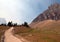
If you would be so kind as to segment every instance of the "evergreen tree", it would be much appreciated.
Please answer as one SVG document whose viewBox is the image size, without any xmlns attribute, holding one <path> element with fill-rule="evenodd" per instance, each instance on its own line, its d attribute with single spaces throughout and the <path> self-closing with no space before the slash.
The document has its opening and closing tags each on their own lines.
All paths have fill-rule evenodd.
<svg viewBox="0 0 60 42">
<path fill-rule="evenodd" d="M 14 23 L 14 26 L 17 26 L 17 23 Z"/>
<path fill-rule="evenodd" d="M 24 26 L 29 27 L 28 23 L 26 22 L 24 22 Z"/>
<path fill-rule="evenodd" d="M 8 26 L 13 26 L 12 21 L 10 22 L 8 22 Z"/>
</svg>

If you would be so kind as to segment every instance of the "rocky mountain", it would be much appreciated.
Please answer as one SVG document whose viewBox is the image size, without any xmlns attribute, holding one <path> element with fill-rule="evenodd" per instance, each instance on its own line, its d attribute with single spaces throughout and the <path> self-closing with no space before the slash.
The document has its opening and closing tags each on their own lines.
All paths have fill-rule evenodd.
<svg viewBox="0 0 60 42">
<path fill-rule="evenodd" d="M 60 4 L 56 3 L 52 5 L 48 7 L 49 8 L 35 18 L 32 22 L 31 25 L 32 26 L 39 23 L 43 21 L 50 20 L 56 20 L 54 21 L 60 20 Z M 44 24 L 44 23 L 43 22 L 43 24 Z"/>
<path fill-rule="evenodd" d="M 6 24 L 6 20 L 4 18 L 0 18 L 0 24 Z"/>
</svg>

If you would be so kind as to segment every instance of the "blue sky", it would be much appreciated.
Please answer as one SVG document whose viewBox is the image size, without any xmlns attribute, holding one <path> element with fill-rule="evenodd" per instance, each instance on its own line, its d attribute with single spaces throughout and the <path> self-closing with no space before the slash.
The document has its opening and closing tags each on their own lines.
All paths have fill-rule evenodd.
<svg viewBox="0 0 60 42">
<path fill-rule="evenodd" d="M 49 7 L 51 3 L 52 4 L 56 2 L 58 2 L 59 4 L 60 0 L 0 0 L 0 16 L 1 18 L 5 18 L 7 22 L 9 21 L 18 22 L 16 23 L 20 24 L 26 21 L 26 22 L 31 23 L 32 20 L 37 17 L 37 16 L 48 8 L 48 5 Z"/>
</svg>

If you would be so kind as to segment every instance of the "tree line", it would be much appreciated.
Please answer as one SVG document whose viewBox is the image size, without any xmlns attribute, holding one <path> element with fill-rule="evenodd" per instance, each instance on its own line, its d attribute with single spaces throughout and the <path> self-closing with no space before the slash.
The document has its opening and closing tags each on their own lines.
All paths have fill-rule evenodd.
<svg viewBox="0 0 60 42">
<path fill-rule="evenodd" d="M 6 24 L 0 24 L 0 26 L 10 26 L 8 27 L 14 26 L 18 26 L 18 24 L 17 23 L 13 23 L 12 20 L 10 23 L 10 21 Z M 25 21 L 22 25 L 22 26 L 29 27 L 28 23 L 26 22 Z"/>
</svg>

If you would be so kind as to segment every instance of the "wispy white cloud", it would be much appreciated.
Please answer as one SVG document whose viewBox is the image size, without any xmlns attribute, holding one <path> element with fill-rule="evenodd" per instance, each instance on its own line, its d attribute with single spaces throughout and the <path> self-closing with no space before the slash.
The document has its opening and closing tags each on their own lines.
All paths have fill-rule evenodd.
<svg viewBox="0 0 60 42">
<path fill-rule="evenodd" d="M 54 2 L 58 2 L 55 0 L 0 0 L 0 17 L 2 17 L 6 18 L 7 21 L 10 21 L 11 20 L 15 22 L 21 23 L 25 21 L 30 22 L 40 13 L 47 9 L 50 4 Z"/>
<path fill-rule="evenodd" d="M 0 17 L 6 18 L 7 21 L 11 21 L 11 20 L 15 22 L 19 22 L 18 16 L 20 15 L 21 18 L 21 15 L 17 13 L 19 12 L 17 11 L 18 9 L 18 0 L 0 0 Z"/>
</svg>

